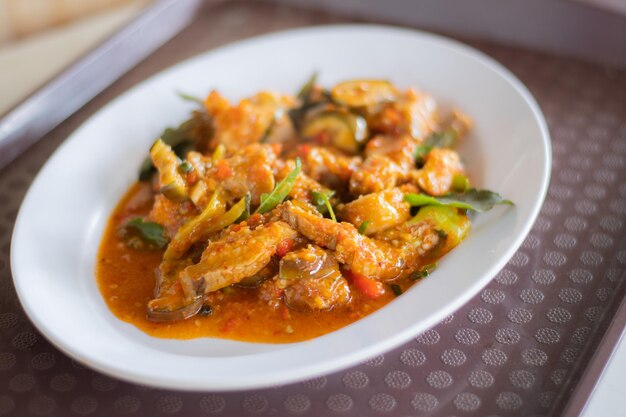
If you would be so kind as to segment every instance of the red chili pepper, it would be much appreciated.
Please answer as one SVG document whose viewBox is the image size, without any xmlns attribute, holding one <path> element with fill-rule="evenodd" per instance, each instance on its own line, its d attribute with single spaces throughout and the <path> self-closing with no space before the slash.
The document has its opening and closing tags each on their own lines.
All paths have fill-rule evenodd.
<svg viewBox="0 0 626 417">
<path fill-rule="evenodd" d="M 283 257 L 290 251 L 293 246 L 294 242 L 293 239 L 286 239 L 282 241 L 277 245 L 276 253 L 279 257 Z"/>
<path fill-rule="evenodd" d="M 378 298 L 384 294 L 384 287 L 382 283 L 372 278 L 368 277 L 364 275 L 349 271 L 348 273 L 348 277 L 359 292 L 370 298 Z"/>
</svg>

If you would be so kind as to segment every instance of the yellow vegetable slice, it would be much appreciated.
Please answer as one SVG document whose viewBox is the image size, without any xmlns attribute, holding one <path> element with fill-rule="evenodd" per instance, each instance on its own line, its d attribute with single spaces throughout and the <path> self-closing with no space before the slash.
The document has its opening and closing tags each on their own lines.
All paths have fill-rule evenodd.
<svg viewBox="0 0 626 417">
<path fill-rule="evenodd" d="M 225 203 L 220 191 L 216 190 L 213 194 L 208 204 L 200 214 L 190 220 L 180 227 L 168 246 L 164 254 L 164 260 L 171 260 L 180 258 L 193 244 L 200 240 L 208 234 L 221 229 L 215 229 L 216 218 L 225 212 Z"/>
<path fill-rule="evenodd" d="M 395 99 L 397 95 L 397 91 L 393 85 L 388 81 L 384 80 L 353 80 L 340 83 L 335 86 L 331 92 L 332 99 L 336 102 L 351 107 L 363 107 L 378 104 L 382 102 L 391 101 Z"/>
<path fill-rule="evenodd" d="M 155 166 L 159 173 L 159 178 L 161 186 L 161 192 L 169 199 L 176 202 L 181 202 L 188 199 L 187 185 L 185 180 L 178 170 L 181 161 L 173 151 L 171 147 L 164 142 L 159 137 L 150 149 L 150 155 Z"/>
<path fill-rule="evenodd" d="M 366 121 L 363 117 L 350 113 L 335 111 L 325 111 L 312 117 L 304 123 L 302 134 L 305 138 L 318 140 L 322 144 L 327 143 L 337 148 L 352 154 L 357 153 L 361 145 L 366 139 L 369 134 Z"/>
</svg>

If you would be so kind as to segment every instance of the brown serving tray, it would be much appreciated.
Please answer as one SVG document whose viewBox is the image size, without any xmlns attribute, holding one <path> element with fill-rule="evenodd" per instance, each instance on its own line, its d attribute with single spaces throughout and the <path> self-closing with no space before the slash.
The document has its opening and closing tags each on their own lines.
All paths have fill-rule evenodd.
<svg viewBox="0 0 626 417">
<path fill-rule="evenodd" d="M 252 1 L 237 1 L 205 5 L 187 28 L 60 125 L 0 173 L 0 415 L 97 416 L 145 415 L 298 416 L 416 416 L 541 416 L 578 415 L 624 325 L 624 308 L 619 309 L 625 292 L 626 243 L 626 72 L 570 58 L 489 42 L 460 39 L 500 61 L 521 79 L 535 96 L 548 121 L 553 141 L 553 168 L 551 184 L 541 214 L 519 251 L 484 290 L 444 321 L 400 347 L 347 370 L 300 383 L 260 390 L 231 393 L 193 393 L 159 390 L 131 384 L 99 374 L 65 356 L 40 335 L 26 317 L 15 295 L 9 265 L 10 237 L 21 199 L 43 163 L 65 138 L 105 104 L 140 81 L 181 60 L 231 42 L 263 33 L 303 26 L 356 21 L 350 18 L 283 5 Z M 304 79 L 308 74 L 293 74 Z"/>
</svg>

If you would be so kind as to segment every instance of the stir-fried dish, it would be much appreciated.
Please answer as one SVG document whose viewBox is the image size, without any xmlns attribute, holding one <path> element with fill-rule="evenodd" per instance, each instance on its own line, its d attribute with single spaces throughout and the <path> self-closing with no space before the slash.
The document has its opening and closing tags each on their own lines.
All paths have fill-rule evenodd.
<svg viewBox="0 0 626 417">
<path fill-rule="evenodd" d="M 97 274 L 101 292 L 114 314 L 155 336 L 182 338 L 209 336 L 264 342 L 283 342 L 304 340 L 335 330 L 370 313 L 401 294 L 433 270 L 438 260 L 465 239 L 470 227 L 469 211 L 485 211 L 497 204 L 511 204 L 492 191 L 472 189 L 461 158 L 454 148 L 472 126 L 469 118 L 456 110 L 442 115 L 432 97 L 413 89 L 401 90 L 385 80 L 356 80 L 339 83 L 329 90 L 317 84 L 314 76 L 295 97 L 264 91 L 233 104 L 214 90 L 205 99 L 183 96 L 197 103 L 197 108 L 180 127 L 167 129 L 152 145 L 137 182 L 119 204 L 109 222 L 99 253 Z"/>
</svg>

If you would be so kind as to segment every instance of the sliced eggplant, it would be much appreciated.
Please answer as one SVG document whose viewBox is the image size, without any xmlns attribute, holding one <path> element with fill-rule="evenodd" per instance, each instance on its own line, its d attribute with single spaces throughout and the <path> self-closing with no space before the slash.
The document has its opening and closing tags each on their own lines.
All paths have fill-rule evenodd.
<svg viewBox="0 0 626 417">
<path fill-rule="evenodd" d="M 323 144 L 327 143 L 337 148 L 352 154 L 356 154 L 369 135 L 366 120 L 361 116 L 346 112 L 329 110 L 314 115 L 306 120 L 302 130 L 302 135 L 306 138 L 316 140 Z"/>
<path fill-rule="evenodd" d="M 159 173 L 159 178 L 161 187 L 160 191 L 169 199 L 176 202 L 181 202 L 187 200 L 188 196 L 187 184 L 184 178 L 178 169 L 182 161 L 178 157 L 173 151 L 172 148 L 159 138 L 154 143 L 150 150 L 150 155 L 153 162 Z"/>
<path fill-rule="evenodd" d="M 332 99 L 338 103 L 350 107 L 365 107 L 374 105 L 393 100 L 397 97 L 397 90 L 389 81 L 383 80 L 350 80 L 338 84 L 331 90 Z"/>
</svg>

